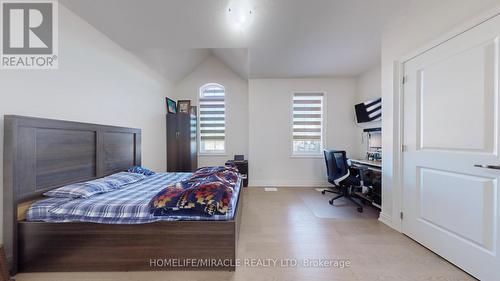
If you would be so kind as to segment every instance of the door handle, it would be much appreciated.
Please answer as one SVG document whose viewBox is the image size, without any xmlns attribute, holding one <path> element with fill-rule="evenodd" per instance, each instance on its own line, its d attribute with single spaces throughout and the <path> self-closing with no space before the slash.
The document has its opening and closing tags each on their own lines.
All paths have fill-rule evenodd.
<svg viewBox="0 0 500 281">
<path fill-rule="evenodd" d="M 500 165 L 487 165 L 475 164 L 474 167 L 482 168 L 491 169 L 500 170 Z"/>
</svg>

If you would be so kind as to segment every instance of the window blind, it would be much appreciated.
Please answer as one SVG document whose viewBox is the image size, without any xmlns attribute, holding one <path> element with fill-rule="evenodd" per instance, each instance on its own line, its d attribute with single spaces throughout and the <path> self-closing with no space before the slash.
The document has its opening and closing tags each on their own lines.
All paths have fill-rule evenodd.
<svg viewBox="0 0 500 281">
<path fill-rule="evenodd" d="M 323 93 L 295 93 L 293 96 L 293 130 L 292 139 L 294 143 L 294 152 L 320 152 L 323 132 Z"/>
<path fill-rule="evenodd" d="M 200 113 L 200 142 L 217 140 L 220 141 L 224 141 L 225 137 L 225 91 L 223 88 L 216 86 L 209 86 L 202 89 L 199 101 Z"/>
</svg>

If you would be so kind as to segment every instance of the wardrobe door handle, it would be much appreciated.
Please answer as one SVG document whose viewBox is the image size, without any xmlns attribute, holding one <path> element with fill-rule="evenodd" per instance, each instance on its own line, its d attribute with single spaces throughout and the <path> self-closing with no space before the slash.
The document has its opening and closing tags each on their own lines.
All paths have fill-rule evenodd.
<svg viewBox="0 0 500 281">
<path fill-rule="evenodd" d="M 489 169 L 491 169 L 500 170 L 500 165 L 487 165 L 475 164 L 474 167 Z"/>
</svg>

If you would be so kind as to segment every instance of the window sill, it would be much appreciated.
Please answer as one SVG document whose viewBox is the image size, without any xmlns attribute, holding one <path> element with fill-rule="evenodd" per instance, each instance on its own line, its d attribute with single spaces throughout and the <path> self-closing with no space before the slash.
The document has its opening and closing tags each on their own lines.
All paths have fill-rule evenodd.
<svg viewBox="0 0 500 281">
<path fill-rule="evenodd" d="M 293 154 L 289 157 L 292 158 L 323 158 L 324 156 L 320 154 L 309 154 L 301 155 Z"/>
<path fill-rule="evenodd" d="M 222 157 L 226 157 L 229 156 L 225 153 L 198 153 L 198 157 L 199 156 L 205 157 L 208 156 Z"/>
</svg>

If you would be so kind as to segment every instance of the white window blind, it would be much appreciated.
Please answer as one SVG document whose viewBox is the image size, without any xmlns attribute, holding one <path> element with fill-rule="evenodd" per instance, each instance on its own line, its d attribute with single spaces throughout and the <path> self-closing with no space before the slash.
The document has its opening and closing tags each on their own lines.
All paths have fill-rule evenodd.
<svg viewBox="0 0 500 281">
<path fill-rule="evenodd" d="M 200 153 L 225 153 L 225 90 L 223 86 L 216 84 L 209 84 L 204 86 L 200 90 L 199 106 L 200 108 Z"/>
<path fill-rule="evenodd" d="M 293 131 L 292 135 L 293 155 L 320 155 L 323 147 L 323 93 L 295 93 L 293 96 Z"/>
</svg>

